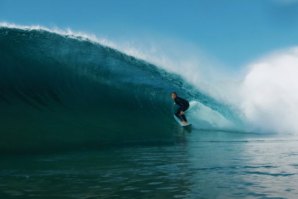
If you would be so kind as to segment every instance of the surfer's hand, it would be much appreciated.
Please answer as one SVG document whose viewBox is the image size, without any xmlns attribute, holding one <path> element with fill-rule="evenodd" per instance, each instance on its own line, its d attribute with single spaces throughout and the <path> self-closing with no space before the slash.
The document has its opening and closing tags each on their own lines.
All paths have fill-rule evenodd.
<svg viewBox="0 0 298 199">
<path fill-rule="evenodd" d="M 180 115 L 183 115 L 185 113 L 182 111 L 181 110 Z"/>
</svg>

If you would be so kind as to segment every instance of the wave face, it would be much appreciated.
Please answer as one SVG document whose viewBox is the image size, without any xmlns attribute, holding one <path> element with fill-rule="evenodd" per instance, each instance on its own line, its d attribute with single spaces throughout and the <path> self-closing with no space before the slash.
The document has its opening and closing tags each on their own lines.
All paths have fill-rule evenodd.
<svg viewBox="0 0 298 199">
<path fill-rule="evenodd" d="M 172 116 L 172 103 L 169 93 L 174 90 L 183 96 L 194 101 L 195 107 L 190 115 L 199 121 L 197 109 L 205 110 L 204 120 L 208 120 L 208 115 L 212 115 L 211 120 L 218 117 L 232 122 L 235 118 L 234 114 L 226 107 L 200 92 L 177 75 L 168 73 L 156 66 L 90 40 L 69 35 L 64 35 L 41 29 L 30 29 L 0 26 L 0 139 L 0 153 L 15 152 L 39 151 L 51 149 L 61 149 L 81 146 L 85 147 L 136 142 L 140 143 L 157 142 L 169 140 L 178 128 Z"/>
</svg>

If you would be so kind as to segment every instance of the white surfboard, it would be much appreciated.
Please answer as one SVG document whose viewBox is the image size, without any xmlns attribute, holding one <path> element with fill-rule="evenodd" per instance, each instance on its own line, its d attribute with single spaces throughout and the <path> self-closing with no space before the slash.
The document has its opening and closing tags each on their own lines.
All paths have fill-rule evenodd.
<svg viewBox="0 0 298 199">
<path fill-rule="evenodd" d="M 184 124 L 174 115 L 174 118 L 180 126 L 185 127 L 189 127 L 192 125 L 190 123 Z"/>
</svg>

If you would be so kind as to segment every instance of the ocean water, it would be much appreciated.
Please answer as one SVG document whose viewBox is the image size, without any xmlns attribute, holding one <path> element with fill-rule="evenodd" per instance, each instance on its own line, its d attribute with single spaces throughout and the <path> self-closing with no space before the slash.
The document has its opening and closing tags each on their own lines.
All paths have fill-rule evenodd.
<svg viewBox="0 0 298 199">
<path fill-rule="evenodd" d="M 283 139 L 272 135 L 262 136 L 254 134 L 241 134 L 233 132 L 227 132 L 196 130 L 191 132 L 181 132 L 176 135 L 176 142 L 171 144 L 159 144 L 147 146 L 112 147 L 99 150 L 85 150 L 43 155 L 11 156 L 1 157 L 0 174 L 0 198 L 162 198 L 290 198 L 296 198 L 298 193 L 297 183 L 298 177 L 298 140 L 291 138 Z"/>
<path fill-rule="evenodd" d="M 235 83 L 238 87 L 233 87 L 234 91 L 228 100 L 217 94 L 208 92 L 192 78 L 196 71 L 187 71 L 178 74 L 163 67 L 138 58 L 102 44 L 95 39 L 77 34 L 38 27 L 17 26 L 9 24 L 0 24 L 0 198 L 151 198 L 296 198 L 298 193 L 297 185 L 298 177 L 298 143 L 296 117 L 297 111 L 296 80 L 297 50 L 293 50 L 288 54 L 283 54 L 267 61 L 254 64 L 243 80 Z M 191 130 L 186 130 L 180 127 L 173 118 L 173 103 L 170 97 L 172 90 L 191 101 L 187 116 L 193 125 Z M 222 83 L 223 91 L 229 94 L 230 84 Z"/>
</svg>

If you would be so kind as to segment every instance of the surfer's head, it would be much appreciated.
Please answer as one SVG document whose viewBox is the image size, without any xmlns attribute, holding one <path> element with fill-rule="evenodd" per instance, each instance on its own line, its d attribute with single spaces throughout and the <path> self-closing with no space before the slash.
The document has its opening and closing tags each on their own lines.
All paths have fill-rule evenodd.
<svg viewBox="0 0 298 199">
<path fill-rule="evenodd" d="M 172 92 L 171 95 L 172 99 L 175 99 L 177 97 L 177 93 L 176 92 Z"/>
</svg>

